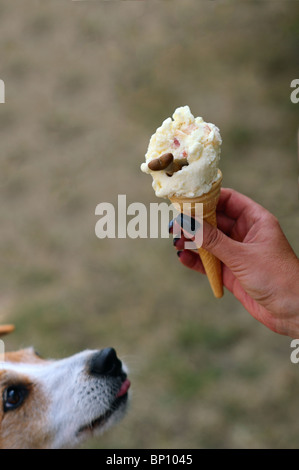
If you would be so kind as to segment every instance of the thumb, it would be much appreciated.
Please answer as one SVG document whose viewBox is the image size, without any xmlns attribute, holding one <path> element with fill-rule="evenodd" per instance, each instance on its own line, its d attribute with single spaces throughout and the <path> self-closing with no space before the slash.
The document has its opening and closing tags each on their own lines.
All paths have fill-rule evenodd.
<svg viewBox="0 0 299 470">
<path fill-rule="evenodd" d="M 217 228 L 209 224 L 203 220 L 203 237 L 202 248 L 208 251 L 229 267 L 232 261 L 240 249 L 240 243 L 230 238 Z"/>
</svg>

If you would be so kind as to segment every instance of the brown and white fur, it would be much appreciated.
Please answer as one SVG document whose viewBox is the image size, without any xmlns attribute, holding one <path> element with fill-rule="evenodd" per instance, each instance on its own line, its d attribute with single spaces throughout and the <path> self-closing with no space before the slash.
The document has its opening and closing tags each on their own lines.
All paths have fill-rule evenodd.
<svg viewBox="0 0 299 470">
<path fill-rule="evenodd" d="M 113 348 L 107 348 L 100 350 L 86 350 L 67 358 L 59 360 L 45 360 L 38 356 L 32 348 L 28 348 L 14 352 L 9 352 L 4 354 L 4 361 L 0 362 L 0 449 L 51 449 L 75 447 L 86 438 L 92 435 L 101 433 L 122 418 L 126 409 L 128 400 L 128 390 L 130 386 L 125 367 L 118 358 Z M 8 326 L 0 327 L 0 335 L 7 333 L 12 329 Z"/>
</svg>

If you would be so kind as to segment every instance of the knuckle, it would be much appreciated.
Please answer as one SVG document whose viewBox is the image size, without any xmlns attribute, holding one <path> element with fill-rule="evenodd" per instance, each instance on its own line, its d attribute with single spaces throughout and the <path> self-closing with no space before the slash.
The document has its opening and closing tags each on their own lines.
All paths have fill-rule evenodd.
<svg viewBox="0 0 299 470">
<path fill-rule="evenodd" d="M 264 215 L 264 223 L 265 223 L 271 226 L 275 227 L 279 226 L 279 222 L 277 217 L 271 213 L 267 211 L 266 211 Z"/>
<path fill-rule="evenodd" d="M 281 226 L 280 225 L 279 221 L 277 217 L 271 214 L 271 220 L 273 227 L 277 228 Z"/>
<path fill-rule="evenodd" d="M 213 228 L 207 231 L 204 230 L 203 243 L 206 248 L 212 249 L 217 246 L 221 243 L 221 232 L 215 228 Z M 206 231 L 206 235 L 205 233 Z"/>
</svg>

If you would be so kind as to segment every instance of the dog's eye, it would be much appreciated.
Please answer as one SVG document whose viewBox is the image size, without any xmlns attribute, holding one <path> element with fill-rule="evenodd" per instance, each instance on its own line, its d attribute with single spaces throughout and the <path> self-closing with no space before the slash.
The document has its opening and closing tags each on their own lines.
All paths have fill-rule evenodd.
<svg viewBox="0 0 299 470">
<path fill-rule="evenodd" d="M 28 393 L 28 391 L 25 387 L 19 386 L 11 386 L 7 388 L 6 388 L 3 393 L 3 404 L 4 410 L 5 412 L 11 410 L 13 410 L 17 408 L 22 404 Z"/>
</svg>

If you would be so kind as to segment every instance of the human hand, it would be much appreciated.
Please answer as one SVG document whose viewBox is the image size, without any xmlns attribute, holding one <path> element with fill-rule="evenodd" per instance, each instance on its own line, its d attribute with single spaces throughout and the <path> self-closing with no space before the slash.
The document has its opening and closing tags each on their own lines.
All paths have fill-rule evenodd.
<svg viewBox="0 0 299 470">
<path fill-rule="evenodd" d="M 203 221 L 203 242 L 202 247 L 213 254 L 223 262 L 223 284 L 242 304 L 253 317 L 275 332 L 293 337 L 299 337 L 299 260 L 282 231 L 278 221 L 271 213 L 249 198 L 231 189 L 222 188 L 217 208 L 217 219 L 218 229 Z M 183 233 L 181 237 L 174 240 L 175 246 L 182 264 L 196 271 L 204 273 L 204 269 L 198 253 L 184 248 L 185 241 L 188 241 L 188 234 L 183 226 Z"/>
</svg>

